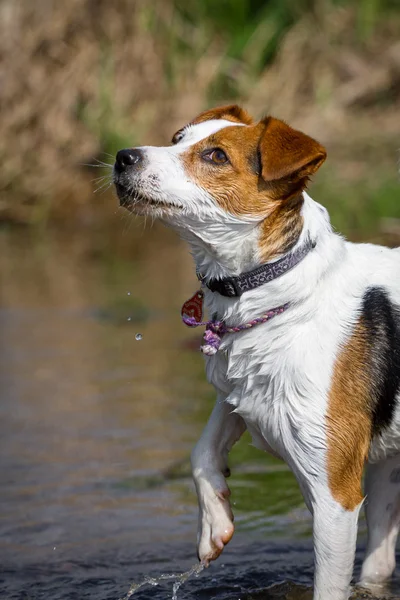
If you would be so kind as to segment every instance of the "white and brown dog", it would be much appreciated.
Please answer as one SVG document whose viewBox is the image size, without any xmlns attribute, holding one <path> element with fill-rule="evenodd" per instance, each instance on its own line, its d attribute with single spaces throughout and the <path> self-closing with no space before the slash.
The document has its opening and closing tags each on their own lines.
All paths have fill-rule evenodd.
<svg viewBox="0 0 400 600">
<path fill-rule="evenodd" d="M 360 581 L 377 585 L 391 576 L 395 568 L 395 547 L 400 521 L 400 250 L 368 244 L 351 244 L 332 231 L 327 211 L 304 192 L 309 178 L 326 159 L 325 148 L 308 136 L 269 116 L 257 123 L 239 106 L 228 106 L 204 112 L 174 135 L 171 146 L 127 149 L 117 153 L 113 179 L 122 205 L 138 215 L 153 215 L 175 228 L 190 245 L 203 290 L 193 300 L 185 318 L 200 321 L 202 296 L 212 320 L 206 322 L 205 346 L 207 378 L 217 390 L 217 401 L 208 424 L 192 455 L 192 468 L 200 505 L 198 552 L 203 563 L 216 559 L 233 535 L 234 528 L 227 484 L 229 450 L 247 428 L 258 447 L 285 460 L 295 474 L 313 518 L 315 557 L 315 600 L 346 600 L 353 568 L 359 510 L 363 502 L 362 475 L 367 464 L 365 486 L 368 544 Z"/>
</svg>

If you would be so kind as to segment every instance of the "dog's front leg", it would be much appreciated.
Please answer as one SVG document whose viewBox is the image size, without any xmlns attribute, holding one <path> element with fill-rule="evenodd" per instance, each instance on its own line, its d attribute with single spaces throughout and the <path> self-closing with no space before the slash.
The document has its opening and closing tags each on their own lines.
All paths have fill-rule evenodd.
<svg viewBox="0 0 400 600">
<path fill-rule="evenodd" d="M 201 561 L 207 565 L 212 560 L 216 559 L 230 540 L 234 531 L 233 516 L 229 500 L 230 491 L 225 479 L 229 474 L 227 458 L 230 450 L 246 429 L 246 425 L 241 417 L 233 412 L 233 407 L 227 403 L 223 397 L 219 396 L 210 418 L 199 441 L 193 451 L 191 456 L 192 466 L 192 471 L 198 497 L 199 505 L 198 554 Z"/>
</svg>

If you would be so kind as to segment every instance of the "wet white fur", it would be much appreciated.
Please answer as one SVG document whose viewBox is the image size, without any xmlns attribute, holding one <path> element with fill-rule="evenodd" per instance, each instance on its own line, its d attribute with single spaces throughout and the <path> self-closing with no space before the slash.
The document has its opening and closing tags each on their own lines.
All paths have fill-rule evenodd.
<svg viewBox="0 0 400 600">
<path fill-rule="evenodd" d="M 290 308 L 269 322 L 244 332 L 225 336 L 220 350 L 214 357 L 206 358 L 207 377 L 217 390 L 217 403 L 209 422 L 192 455 L 193 473 L 200 504 L 199 537 L 199 556 L 205 562 L 215 557 L 233 531 L 233 527 L 224 472 L 227 467 L 227 455 L 233 444 L 247 427 L 256 446 L 284 459 L 295 474 L 313 518 L 315 554 L 315 583 L 314 600 L 347 600 L 354 558 L 359 507 L 348 512 L 333 498 L 328 485 L 326 465 L 327 451 L 326 423 L 327 401 L 334 364 L 341 347 L 351 334 L 363 294 L 369 286 L 383 286 L 393 301 L 400 306 L 400 251 L 369 244 L 351 244 L 332 231 L 327 211 L 304 192 L 304 227 L 298 246 L 309 236 L 316 241 L 316 247 L 301 263 L 285 275 L 238 298 L 226 298 L 205 288 L 205 301 L 209 312 L 233 325 L 244 323 L 272 308 L 290 302 Z M 197 186 L 183 168 L 180 154 L 193 143 L 224 127 L 236 125 L 226 121 L 212 120 L 186 129 L 182 140 L 175 146 L 163 148 L 143 147 L 147 165 L 131 179 L 133 187 L 145 195 L 168 204 L 171 208 L 152 208 L 152 213 L 174 226 L 189 243 L 197 268 L 209 278 L 238 274 L 260 265 L 258 246 L 261 224 L 251 216 L 239 218 L 228 214 L 218 206 L 208 191 Z M 363 582 L 380 582 L 394 570 L 394 547 L 398 528 L 400 501 L 400 483 L 390 483 L 390 474 L 400 463 L 400 412 L 397 408 L 392 427 L 372 444 L 367 489 L 369 544 L 362 574 Z"/>
</svg>

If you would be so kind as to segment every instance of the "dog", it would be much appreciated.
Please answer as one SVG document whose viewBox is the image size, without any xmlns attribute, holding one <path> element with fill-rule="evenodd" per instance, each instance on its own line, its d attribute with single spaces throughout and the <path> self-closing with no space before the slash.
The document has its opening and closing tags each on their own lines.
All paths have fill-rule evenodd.
<svg viewBox="0 0 400 600">
<path fill-rule="evenodd" d="M 122 149 L 117 153 L 113 176 L 120 204 L 135 214 L 156 217 L 175 229 L 189 244 L 201 284 L 194 297 L 184 305 L 182 318 L 187 325 L 206 327 L 203 351 L 208 381 L 216 388 L 217 400 L 206 428 L 192 453 L 192 470 L 199 501 L 198 557 L 206 565 L 217 558 L 234 533 L 227 480 L 229 451 L 247 428 L 256 446 L 284 460 L 294 473 L 313 518 L 313 538 L 315 555 L 314 600 L 344 600 L 348 598 L 355 554 L 358 515 L 364 500 L 362 477 L 365 466 L 365 504 L 369 536 L 360 579 L 363 585 L 382 584 L 395 570 L 395 546 L 400 523 L 400 250 L 369 244 L 352 244 L 333 231 L 326 209 L 306 193 L 307 182 L 325 161 L 326 148 L 310 137 L 270 115 L 256 123 L 246 111 L 235 104 L 203 112 L 173 136 L 171 146 Z M 211 320 L 202 322 L 203 304 Z"/>
</svg>

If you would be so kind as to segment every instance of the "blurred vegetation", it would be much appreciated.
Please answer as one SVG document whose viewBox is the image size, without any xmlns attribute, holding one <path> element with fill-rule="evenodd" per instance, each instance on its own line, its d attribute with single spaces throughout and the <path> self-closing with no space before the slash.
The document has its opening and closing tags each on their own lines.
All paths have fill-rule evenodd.
<svg viewBox="0 0 400 600">
<path fill-rule="evenodd" d="M 0 141 L 0 220 L 12 223 L 46 223 L 48 219 L 88 223 L 109 217 L 116 203 L 111 197 L 92 193 L 98 187 L 107 189 L 109 170 L 90 169 L 84 164 L 112 163 L 116 149 L 141 143 L 151 144 L 168 143 L 173 132 L 208 106 L 234 101 L 242 104 L 257 117 L 270 112 L 317 138 L 328 147 L 329 161 L 317 178 L 318 199 L 332 211 L 335 224 L 350 235 L 381 235 L 381 220 L 397 240 L 399 234 L 398 151 L 400 135 L 400 13 L 397 0 L 219 0 L 117 0 L 71 0 L 67 3 L 55 3 L 50 0 L 0 0 L 0 107 L 2 134 Z"/>
</svg>

